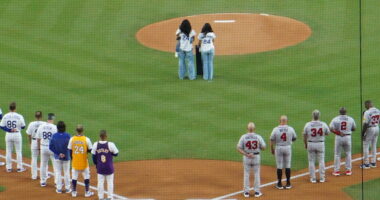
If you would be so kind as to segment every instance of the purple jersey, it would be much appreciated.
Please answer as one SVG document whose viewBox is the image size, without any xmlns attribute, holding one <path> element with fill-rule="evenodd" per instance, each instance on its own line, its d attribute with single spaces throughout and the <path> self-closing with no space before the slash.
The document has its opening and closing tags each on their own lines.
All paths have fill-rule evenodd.
<svg viewBox="0 0 380 200">
<path fill-rule="evenodd" d="M 107 175 L 109 175 L 114 173 L 113 158 L 112 152 L 110 150 L 107 142 L 103 144 L 102 144 L 98 142 L 95 156 L 96 154 L 97 166 L 96 164 L 97 172 L 98 174 Z"/>
</svg>

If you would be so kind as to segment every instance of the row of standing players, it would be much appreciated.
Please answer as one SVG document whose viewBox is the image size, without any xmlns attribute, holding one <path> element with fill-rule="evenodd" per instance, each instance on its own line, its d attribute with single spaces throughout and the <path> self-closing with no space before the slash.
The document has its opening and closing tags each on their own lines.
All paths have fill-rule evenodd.
<svg viewBox="0 0 380 200">
<path fill-rule="evenodd" d="M 303 141 L 308 153 L 308 160 L 310 179 L 310 183 L 317 183 L 315 163 L 318 159 L 319 165 L 319 182 L 322 183 L 326 181 L 325 172 L 325 136 L 331 132 L 335 134 L 334 169 L 332 175 L 337 176 L 341 175 L 340 168 L 341 152 L 342 148 L 346 157 L 345 174 L 349 176 L 352 175 L 351 144 L 351 135 L 356 128 L 356 124 L 352 117 L 348 116 L 346 108 L 342 107 L 339 111 L 339 115 L 332 120 L 329 126 L 324 122 L 320 120 L 320 113 L 317 109 L 312 112 L 312 120 L 306 124 L 303 130 Z M 292 187 L 290 180 L 291 176 L 291 145 L 297 138 L 295 130 L 289 125 L 286 115 L 280 117 L 280 125 L 273 129 L 270 138 L 270 145 L 272 154 L 275 155 L 278 181 L 275 187 L 278 189 L 291 189 Z M 244 188 L 242 194 L 246 197 L 250 197 L 250 172 L 253 171 L 254 175 L 254 196 L 257 197 L 263 196 L 260 190 L 260 152 L 266 148 L 266 144 L 261 136 L 255 132 L 255 124 L 251 121 L 248 125 L 248 133 L 242 135 L 237 145 L 237 151 L 243 155 L 244 176 L 243 181 Z M 365 102 L 366 111 L 363 114 L 363 121 L 362 136 L 364 160 L 360 167 L 364 169 L 376 168 L 376 146 L 379 133 L 379 129 L 380 111 L 373 106 L 372 102 L 369 100 Z M 283 169 L 285 169 L 286 181 L 286 185 L 282 185 L 282 179 Z M 371 147 L 372 156 L 370 161 L 369 151 Z"/>
<path fill-rule="evenodd" d="M 184 79 L 187 73 L 189 79 L 192 80 L 196 79 L 196 73 L 194 65 L 193 47 L 193 43 L 196 33 L 192 28 L 189 20 L 185 19 L 180 25 L 178 30 L 176 32 L 176 37 L 177 43 L 175 56 L 179 58 L 179 67 L 178 71 L 179 79 Z M 213 79 L 214 73 L 214 67 L 213 63 L 215 53 L 214 40 L 216 36 L 210 24 L 209 23 L 205 23 L 198 37 L 199 43 L 203 66 L 203 79 L 210 81 Z"/>
<path fill-rule="evenodd" d="M 48 163 L 50 159 L 53 165 L 54 177 L 54 181 L 57 193 L 63 193 L 63 185 L 65 189 L 64 193 L 71 193 L 72 198 L 77 196 L 77 185 L 78 175 L 82 174 L 85 185 L 85 197 L 89 197 L 94 194 L 90 189 L 90 172 L 87 154 L 91 152 L 93 161 L 97 169 L 98 189 L 98 195 L 99 199 L 104 199 L 104 182 L 107 181 L 107 187 L 108 199 L 113 199 L 113 186 L 114 176 L 113 157 L 118 155 L 118 150 L 114 143 L 107 141 L 107 131 L 101 130 L 99 134 L 100 140 L 92 144 L 90 139 L 84 135 L 84 129 L 83 125 L 77 125 L 76 130 L 76 134 L 72 137 L 66 130 L 66 126 L 63 121 L 59 121 L 56 126 L 54 123 L 55 115 L 49 112 L 47 122 L 42 121 L 43 116 L 41 111 L 37 111 L 35 114 L 36 121 L 29 123 L 26 132 L 29 138 L 29 143 L 31 147 L 31 171 L 32 179 L 36 180 L 38 177 L 37 171 L 38 167 L 38 158 L 40 155 L 40 183 L 41 187 L 46 187 L 48 177 Z M 14 146 L 17 158 L 17 172 L 24 172 L 22 157 L 22 141 L 21 130 L 26 128 L 24 117 L 16 112 L 16 103 L 12 102 L 9 107 L 10 112 L 3 116 L 0 109 L 0 128 L 6 132 L 5 140 L 6 142 L 6 163 L 0 163 L 0 165 L 6 165 L 6 172 L 12 172 L 12 151 Z M 70 183 L 70 163 L 72 168 L 71 181 Z M 64 185 L 62 182 L 63 177 Z"/>
</svg>

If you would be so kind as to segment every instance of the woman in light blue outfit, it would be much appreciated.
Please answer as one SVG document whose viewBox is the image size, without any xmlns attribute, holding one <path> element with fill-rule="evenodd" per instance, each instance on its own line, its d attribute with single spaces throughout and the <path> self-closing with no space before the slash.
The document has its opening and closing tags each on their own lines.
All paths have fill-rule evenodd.
<svg viewBox="0 0 380 200">
<path fill-rule="evenodd" d="M 179 49 L 178 53 L 179 59 L 179 69 L 178 73 L 179 75 L 179 79 L 184 79 L 186 75 L 186 71 L 188 71 L 188 76 L 190 80 L 192 80 L 196 79 L 196 74 L 194 66 L 194 58 L 192 50 L 193 50 L 193 46 L 192 44 L 194 40 L 194 38 L 196 34 L 194 30 L 192 30 L 190 22 L 186 19 L 184 20 L 183 20 L 179 28 L 176 33 L 176 36 L 180 38 L 179 41 Z"/>
<path fill-rule="evenodd" d="M 203 79 L 211 81 L 213 78 L 213 62 L 215 51 L 214 42 L 214 38 L 215 40 L 216 36 L 212 29 L 211 25 L 207 22 L 203 27 L 201 32 L 198 36 L 199 41 L 200 45 L 200 51 L 202 56 L 203 68 Z"/>
</svg>

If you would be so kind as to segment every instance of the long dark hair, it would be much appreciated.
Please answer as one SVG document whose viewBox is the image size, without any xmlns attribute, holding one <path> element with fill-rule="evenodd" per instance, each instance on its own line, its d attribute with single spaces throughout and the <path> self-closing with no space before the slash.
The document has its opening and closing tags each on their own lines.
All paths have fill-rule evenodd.
<svg viewBox="0 0 380 200">
<path fill-rule="evenodd" d="M 205 23 L 201 31 L 201 33 L 203 33 L 205 35 L 210 32 L 213 32 L 211 25 L 209 23 Z"/>
<path fill-rule="evenodd" d="M 183 20 L 181 24 L 179 29 L 181 29 L 179 30 L 187 36 L 189 36 L 189 35 L 192 29 L 191 25 L 189 21 L 190 20 L 184 19 L 186 20 Z"/>
</svg>

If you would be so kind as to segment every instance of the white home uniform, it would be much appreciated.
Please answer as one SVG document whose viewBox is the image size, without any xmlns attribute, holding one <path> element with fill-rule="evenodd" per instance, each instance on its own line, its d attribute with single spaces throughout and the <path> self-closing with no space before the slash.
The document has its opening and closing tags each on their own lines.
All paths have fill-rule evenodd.
<svg viewBox="0 0 380 200">
<path fill-rule="evenodd" d="M 31 138 L 31 171 L 32 179 L 36 179 L 37 177 L 37 173 L 38 163 L 37 165 L 38 159 L 39 154 L 40 156 L 40 151 L 37 142 L 37 131 L 40 125 L 44 124 L 46 122 L 40 121 L 34 121 L 30 123 L 29 123 L 28 127 L 26 131 L 27 135 L 29 135 Z"/>
<path fill-rule="evenodd" d="M 2 111 L 0 107 L 0 121 L 2 118 Z M 4 162 L 0 162 L 0 166 L 4 166 L 6 164 Z"/>
<path fill-rule="evenodd" d="M 309 169 L 310 177 L 312 180 L 316 180 L 315 169 L 315 162 L 317 158 L 319 162 L 319 168 L 320 180 L 325 180 L 325 135 L 329 135 L 329 129 L 326 123 L 325 122 L 317 121 L 311 121 L 306 124 L 304 128 L 303 134 L 307 136 L 307 145 L 308 155 Z"/>
<path fill-rule="evenodd" d="M 335 146 L 334 171 L 339 173 L 340 169 L 341 150 L 342 148 L 345 153 L 346 157 L 346 170 L 351 171 L 352 167 L 351 154 L 352 145 L 351 144 L 351 139 L 352 129 L 356 129 L 356 125 L 354 120 L 350 116 L 344 115 L 339 115 L 332 120 L 330 124 L 330 129 L 338 131 L 343 134 L 343 136 L 339 135 L 335 135 Z"/>
<path fill-rule="evenodd" d="M 0 124 L 1 127 L 4 127 L 11 130 L 12 129 L 16 129 L 19 131 L 15 132 L 6 132 L 5 140 L 6 142 L 6 166 L 7 170 L 11 170 L 12 168 L 12 149 L 14 145 L 14 147 L 16 152 L 17 160 L 17 168 L 19 169 L 23 169 L 22 162 L 22 142 L 21 129 L 25 128 L 25 122 L 23 116 L 15 112 L 8 112 L 3 118 Z"/>
<path fill-rule="evenodd" d="M 202 40 L 200 50 L 202 52 L 206 52 L 214 49 L 214 45 L 213 41 L 216 37 L 215 33 L 211 32 L 210 32 L 205 35 L 204 33 L 200 33 L 198 36 L 198 38 L 201 42 Z"/>
<path fill-rule="evenodd" d="M 49 147 L 50 141 L 52 137 L 53 134 L 57 133 L 57 129 L 56 125 L 49 123 L 45 123 L 41 125 L 40 125 L 37 131 L 37 139 L 40 139 L 40 151 L 41 155 L 40 162 L 40 177 L 41 183 L 46 183 L 48 170 L 48 165 L 49 159 L 51 160 L 53 167 L 54 173 L 55 175 L 55 167 L 54 156 L 53 152 L 50 151 Z"/>
<path fill-rule="evenodd" d="M 365 137 L 363 143 L 364 163 L 365 164 L 369 164 L 369 148 L 371 147 L 372 154 L 371 163 L 376 163 L 376 150 L 377 141 L 379 133 L 379 128 L 380 112 L 377 108 L 373 107 L 365 111 L 363 118 L 363 122 L 368 125 L 368 128 L 365 133 Z"/>
<path fill-rule="evenodd" d="M 185 52 L 192 51 L 193 48 L 191 38 L 196 36 L 196 32 L 193 30 L 192 29 L 189 35 L 190 36 L 188 36 L 180 31 L 180 29 L 177 29 L 176 34 L 177 35 L 180 37 L 180 49 L 183 51 L 187 51 Z"/>
<path fill-rule="evenodd" d="M 277 169 L 290 168 L 291 168 L 291 147 L 292 141 L 296 139 L 296 135 L 295 130 L 291 127 L 287 125 L 279 125 L 278 127 L 274 128 L 271 134 L 270 139 L 276 145 L 275 152 L 276 161 Z"/>
<path fill-rule="evenodd" d="M 266 145 L 262 137 L 259 135 L 255 133 L 247 133 L 243 135 L 242 135 L 237 145 L 237 147 L 243 150 L 244 152 L 249 153 L 253 153 L 254 157 L 253 158 L 249 158 L 245 156 L 243 156 L 244 173 L 244 192 L 249 192 L 250 184 L 250 172 L 253 168 L 254 176 L 254 191 L 256 192 L 260 192 L 260 155 L 261 149 L 266 147 Z"/>
<path fill-rule="evenodd" d="M 98 182 L 97 186 L 98 190 L 98 195 L 99 199 L 103 199 L 104 197 L 104 183 L 105 179 L 107 181 L 107 185 L 108 199 L 113 199 L 114 179 L 114 173 L 110 174 L 102 174 L 98 171 L 102 169 L 98 169 L 97 168 L 98 172 L 97 178 L 98 176 Z M 110 154 L 108 153 L 114 154 L 118 154 L 119 152 L 115 144 L 111 142 L 105 141 L 98 141 L 100 142 L 95 142 L 91 151 L 92 155 L 103 154 L 101 153 Z M 106 156 L 102 155 L 101 160 L 101 161 L 105 163 L 107 162 L 111 162 L 113 161 L 108 161 L 106 160 Z M 98 145 L 99 143 L 103 145 L 107 145 L 108 149 L 101 148 L 101 146 L 100 145 L 98 150 Z M 107 167 L 111 167 L 109 166 L 112 165 L 112 171 L 113 169 L 113 165 L 112 163 L 108 163 Z M 110 170 L 108 168 L 104 170 Z M 108 155 L 111 156 L 112 158 L 112 155 Z"/>
</svg>

